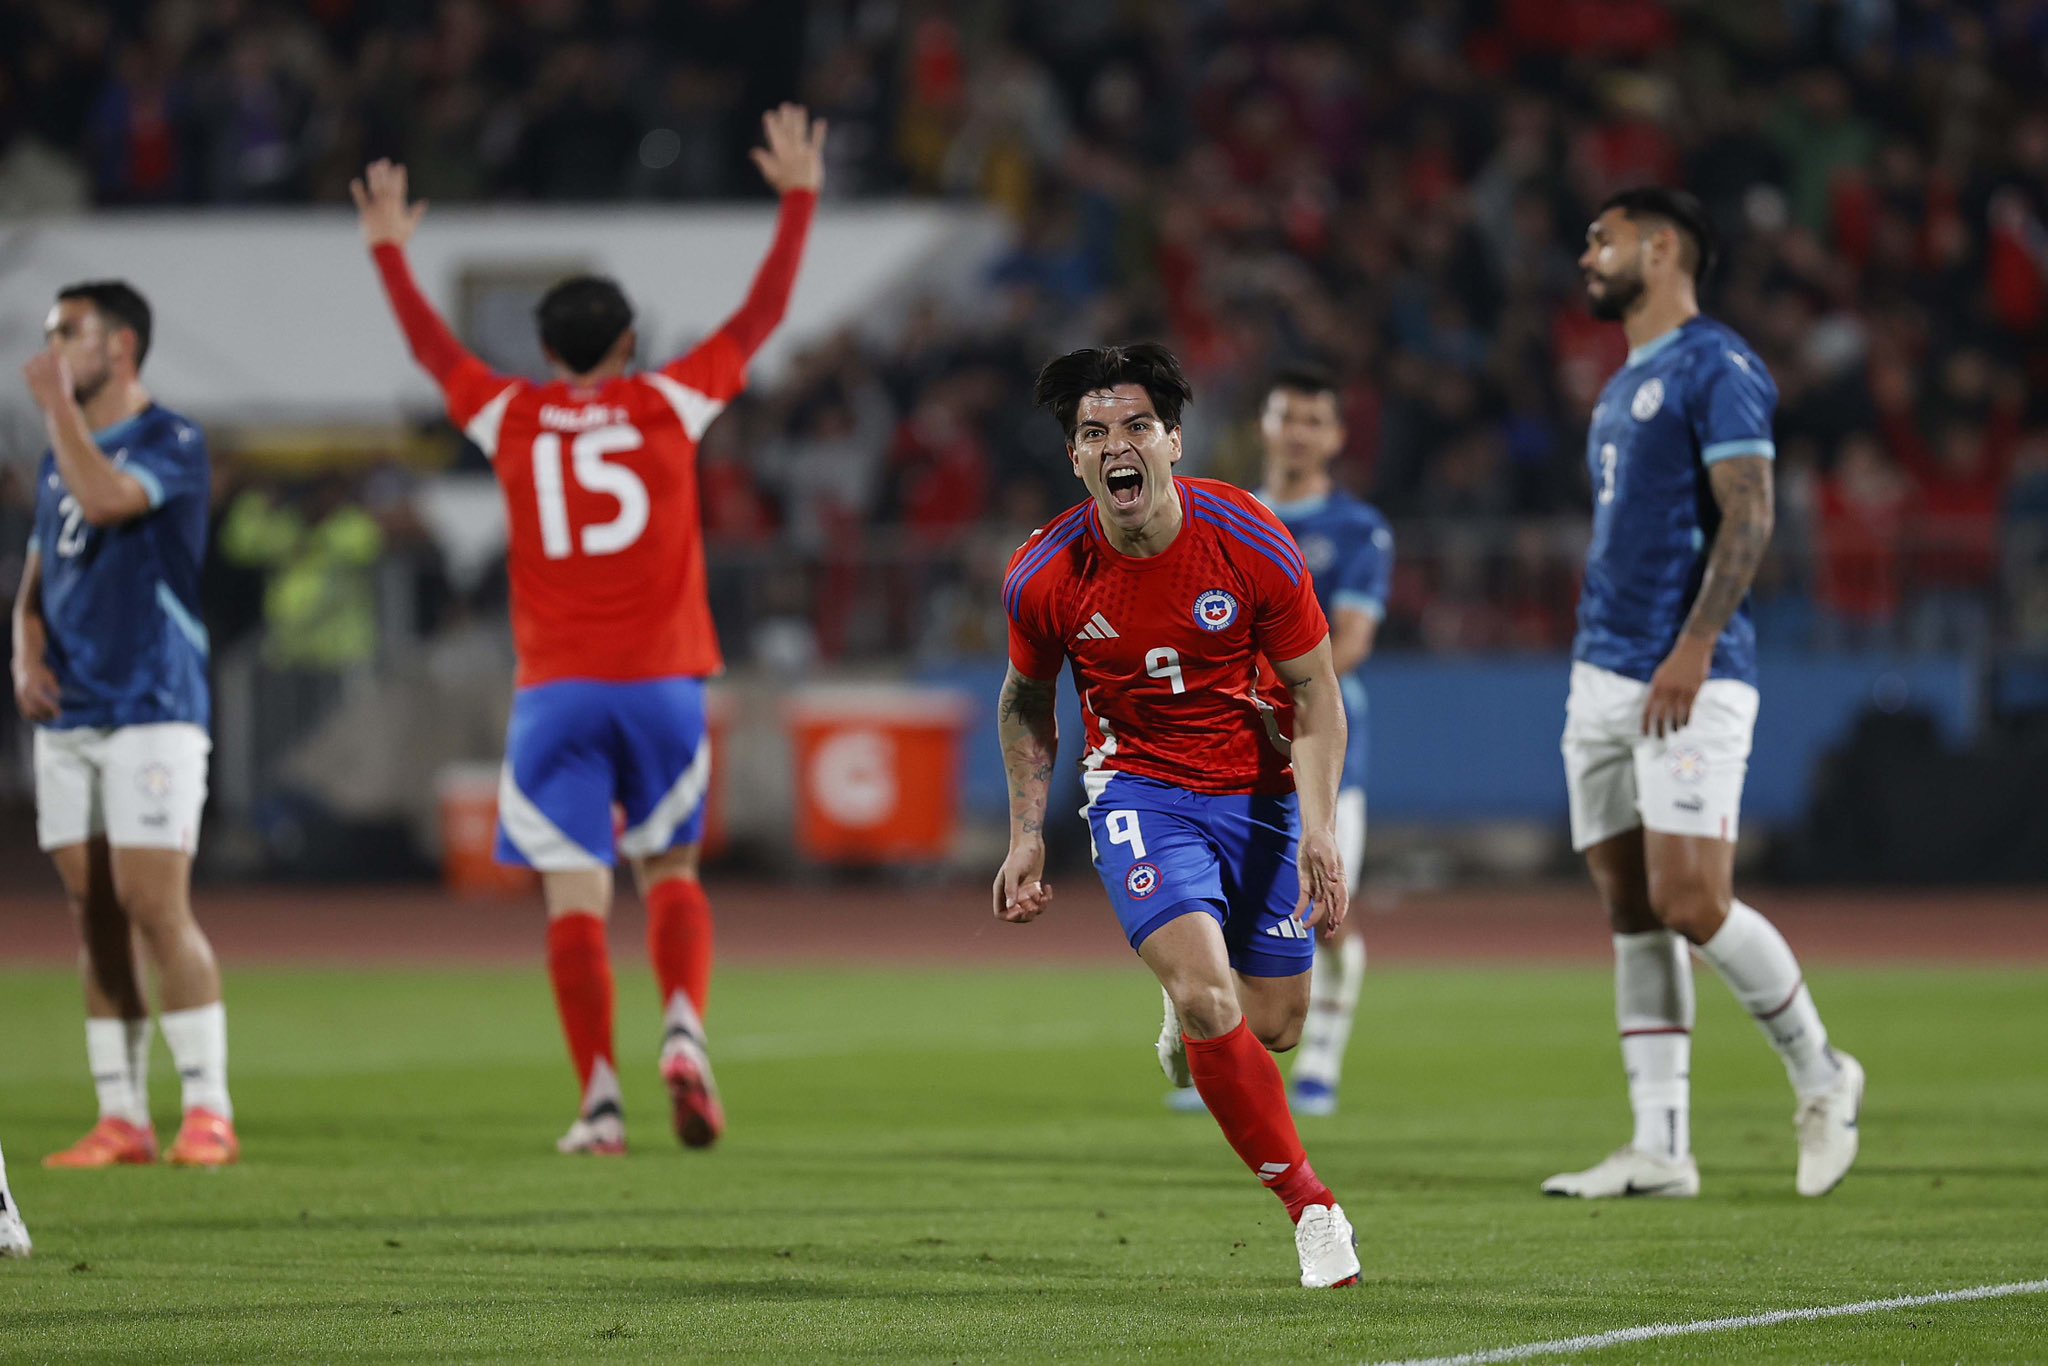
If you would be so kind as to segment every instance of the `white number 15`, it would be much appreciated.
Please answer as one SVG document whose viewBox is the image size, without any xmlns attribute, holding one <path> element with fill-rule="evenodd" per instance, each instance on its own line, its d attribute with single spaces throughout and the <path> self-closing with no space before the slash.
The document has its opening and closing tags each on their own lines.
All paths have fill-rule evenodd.
<svg viewBox="0 0 2048 1366">
<path fill-rule="evenodd" d="M 620 511 L 612 521 L 582 527 L 580 545 L 584 555 L 599 556 L 618 553 L 635 543 L 648 525 L 650 505 L 646 486 L 633 470 L 605 458 L 641 448 L 642 433 L 628 425 L 597 428 L 577 435 L 570 445 L 570 461 L 575 482 L 583 489 L 617 499 Z M 548 559 L 565 559 L 573 549 L 564 484 L 562 436 L 545 432 L 533 442 L 533 468 L 544 552 Z"/>
</svg>

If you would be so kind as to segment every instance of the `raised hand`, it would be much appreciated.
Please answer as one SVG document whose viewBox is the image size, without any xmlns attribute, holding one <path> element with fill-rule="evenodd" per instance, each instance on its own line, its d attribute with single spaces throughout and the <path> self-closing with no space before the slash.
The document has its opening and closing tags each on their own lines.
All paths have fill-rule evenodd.
<svg viewBox="0 0 2048 1366">
<path fill-rule="evenodd" d="M 47 413 L 55 413 L 67 403 L 73 401 L 74 387 L 68 364 L 63 357 L 54 351 L 45 350 L 36 353 L 24 364 L 22 372 L 25 383 L 34 402 Z"/>
<path fill-rule="evenodd" d="M 373 248 L 388 243 L 404 247 L 413 234 L 427 209 L 426 201 L 408 204 L 407 171 L 404 166 L 384 158 L 368 165 L 364 178 L 351 180 L 350 190 L 359 212 L 359 223 L 366 245 Z"/>
<path fill-rule="evenodd" d="M 787 102 L 763 115 L 765 147 L 753 149 L 751 157 L 769 185 L 782 195 L 797 190 L 821 190 L 824 175 L 823 148 L 827 127 L 825 119 L 811 120 L 804 106 Z"/>
</svg>

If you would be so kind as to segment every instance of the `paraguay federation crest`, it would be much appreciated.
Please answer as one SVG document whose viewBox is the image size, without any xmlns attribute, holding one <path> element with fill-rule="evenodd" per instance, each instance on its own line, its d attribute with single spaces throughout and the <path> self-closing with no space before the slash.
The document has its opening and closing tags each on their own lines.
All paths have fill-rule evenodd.
<svg viewBox="0 0 2048 1366">
<path fill-rule="evenodd" d="M 1212 589 L 1202 593 L 1195 599 L 1193 613 L 1196 623 L 1206 631 L 1214 632 L 1226 629 L 1236 620 L 1240 609 L 1238 600 L 1228 592 L 1218 589 Z"/>
<path fill-rule="evenodd" d="M 1682 785 L 1698 785 L 1704 781 L 1708 773 L 1708 762 L 1705 753 L 1696 746 L 1685 745 L 1671 748 L 1666 755 L 1666 762 L 1671 776 Z"/>
<path fill-rule="evenodd" d="M 1665 394 L 1665 389 L 1661 378 L 1653 377 L 1643 382 L 1636 391 L 1630 406 L 1631 415 L 1639 422 L 1648 421 L 1660 411 Z"/>
<path fill-rule="evenodd" d="M 1161 880 L 1160 873 L 1156 866 L 1148 862 L 1140 862 L 1133 865 L 1126 874 L 1125 882 L 1127 894 L 1134 900 L 1146 900 L 1158 890 Z"/>
</svg>

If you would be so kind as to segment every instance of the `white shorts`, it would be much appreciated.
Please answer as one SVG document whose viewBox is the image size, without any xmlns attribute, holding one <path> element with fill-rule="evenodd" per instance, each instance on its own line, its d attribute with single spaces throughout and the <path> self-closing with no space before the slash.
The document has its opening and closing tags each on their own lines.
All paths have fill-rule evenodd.
<svg viewBox="0 0 2048 1366">
<path fill-rule="evenodd" d="M 1580 851 L 1640 826 L 1656 832 L 1734 841 L 1738 832 L 1740 802 L 1759 704 L 1758 691 L 1746 681 L 1711 678 L 1699 691 L 1687 726 L 1662 738 L 1642 734 L 1642 716 L 1650 685 L 1583 662 L 1573 662 L 1562 750 L 1567 779 L 1573 847 Z"/>
<path fill-rule="evenodd" d="M 113 728 L 36 729 L 33 745 L 39 846 L 45 851 L 80 844 L 103 834 L 114 847 L 153 848 L 196 852 L 201 812 L 206 798 L 210 737 L 204 729 L 191 723 L 157 723 Z"/>
<path fill-rule="evenodd" d="M 1356 892 L 1361 883 L 1366 841 L 1367 817 L 1366 794 L 1362 787 L 1348 787 L 1340 790 L 1334 814 L 1335 834 L 1345 866 L 1349 889 Z"/>
</svg>

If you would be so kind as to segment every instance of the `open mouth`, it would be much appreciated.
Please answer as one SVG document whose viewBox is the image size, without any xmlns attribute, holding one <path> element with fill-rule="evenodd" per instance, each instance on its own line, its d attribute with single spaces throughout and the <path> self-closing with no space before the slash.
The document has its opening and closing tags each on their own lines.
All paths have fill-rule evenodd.
<svg viewBox="0 0 2048 1366">
<path fill-rule="evenodd" d="M 1105 488 L 1112 505 L 1120 509 L 1130 509 L 1136 507 L 1143 497 L 1144 477 L 1140 469 L 1133 467 L 1120 467 L 1106 472 L 1104 479 Z"/>
</svg>

